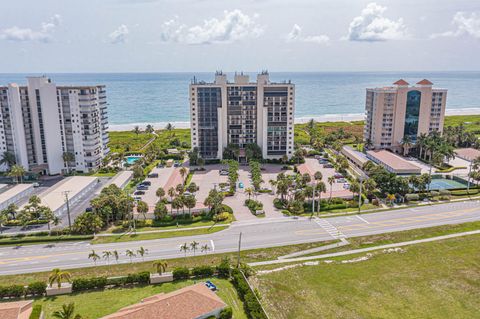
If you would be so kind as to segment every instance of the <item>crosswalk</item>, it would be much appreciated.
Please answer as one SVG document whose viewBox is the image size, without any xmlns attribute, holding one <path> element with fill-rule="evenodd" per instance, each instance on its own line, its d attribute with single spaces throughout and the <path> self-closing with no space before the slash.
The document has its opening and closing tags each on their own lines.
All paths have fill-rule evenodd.
<svg viewBox="0 0 480 319">
<path fill-rule="evenodd" d="M 346 236 L 341 232 L 326 219 L 324 218 L 315 218 L 315 222 L 330 235 L 334 238 L 337 239 L 346 238 Z"/>
</svg>

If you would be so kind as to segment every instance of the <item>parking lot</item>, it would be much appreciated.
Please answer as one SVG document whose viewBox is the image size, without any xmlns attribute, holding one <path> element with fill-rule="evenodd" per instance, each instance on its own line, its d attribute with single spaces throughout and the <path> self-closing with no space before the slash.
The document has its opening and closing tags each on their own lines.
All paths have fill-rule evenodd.
<svg viewBox="0 0 480 319">
<path fill-rule="evenodd" d="M 206 166 L 204 171 L 195 171 L 191 181 L 195 183 L 199 188 L 199 190 L 196 195 L 197 202 L 203 203 L 208 194 L 211 189 L 215 188 L 219 189 L 219 183 L 228 183 L 228 176 L 219 174 L 219 170 L 225 167 L 219 164 L 217 165 L 210 165 Z"/>
<path fill-rule="evenodd" d="M 328 183 L 328 178 L 336 174 L 335 168 L 325 168 L 317 159 L 313 158 L 305 158 L 305 164 L 298 165 L 298 169 L 300 173 L 308 173 L 313 176 L 315 172 L 320 171 L 322 174 L 322 180 L 326 185 L 326 191 L 322 197 L 324 198 L 330 196 L 330 186 Z M 344 183 L 336 179 L 336 182 L 332 184 L 332 197 L 351 198 L 354 196 L 349 190 L 344 188 Z"/>
</svg>

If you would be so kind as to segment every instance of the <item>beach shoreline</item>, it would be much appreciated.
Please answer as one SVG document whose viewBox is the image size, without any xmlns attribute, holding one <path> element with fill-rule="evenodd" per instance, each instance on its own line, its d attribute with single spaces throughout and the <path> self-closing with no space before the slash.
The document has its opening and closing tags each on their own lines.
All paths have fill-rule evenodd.
<svg viewBox="0 0 480 319">
<path fill-rule="evenodd" d="M 295 124 L 305 123 L 313 119 L 318 122 L 345 122 L 360 121 L 364 120 L 365 114 L 361 113 L 355 113 L 353 114 L 328 114 L 317 116 L 295 118 Z M 149 124 L 153 125 L 154 129 L 160 129 L 164 128 L 169 122 L 155 122 L 151 123 L 138 123 L 116 124 L 109 124 L 109 131 L 131 131 L 138 125 L 142 130 Z M 446 111 L 446 116 L 465 115 L 480 115 L 480 107 L 478 108 L 448 109 Z M 190 128 L 190 121 L 184 122 L 170 122 L 176 129 L 177 128 L 187 129 Z"/>
</svg>

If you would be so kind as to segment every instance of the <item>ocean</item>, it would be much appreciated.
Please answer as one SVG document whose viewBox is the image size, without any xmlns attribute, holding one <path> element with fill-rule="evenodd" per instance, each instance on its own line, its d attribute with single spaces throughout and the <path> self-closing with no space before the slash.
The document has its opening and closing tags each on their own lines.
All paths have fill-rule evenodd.
<svg viewBox="0 0 480 319">
<path fill-rule="evenodd" d="M 401 78 L 413 84 L 424 78 L 434 82 L 434 87 L 448 88 L 447 110 L 454 114 L 457 109 L 459 114 L 465 109 L 480 108 L 480 99 L 478 95 L 480 88 L 480 72 L 323 72 L 301 73 L 296 72 L 282 73 L 271 72 L 270 77 L 271 81 L 291 80 L 296 86 L 296 108 L 295 117 L 297 121 L 304 121 L 310 118 L 316 118 L 337 120 L 344 119 L 356 119 L 364 113 L 365 88 L 389 85 Z M 198 80 L 212 81 L 215 73 L 187 72 L 183 73 L 83 73 L 79 74 L 53 73 L 45 74 L 58 84 L 101 84 L 106 85 L 110 126 L 125 127 L 137 124 L 158 123 L 179 123 L 178 127 L 187 125 L 189 120 L 188 86 L 195 75 Z M 26 76 L 39 74 L 0 74 L 0 85 L 15 82 L 21 84 L 26 83 Z M 254 81 L 256 73 L 248 73 Z M 233 80 L 233 73 L 228 73 L 229 79 Z"/>
</svg>

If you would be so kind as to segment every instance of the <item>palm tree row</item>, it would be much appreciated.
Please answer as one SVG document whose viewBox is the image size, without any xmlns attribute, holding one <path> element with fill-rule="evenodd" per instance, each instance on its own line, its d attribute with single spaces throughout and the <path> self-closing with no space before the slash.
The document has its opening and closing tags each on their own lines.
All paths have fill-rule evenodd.
<svg viewBox="0 0 480 319">
<path fill-rule="evenodd" d="M 103 251 L 101 256 L 94 250 L 93 250 L 89 253 L 88 258 L 92 260 L 96 266 L 97 261 L 101 259 L 103 257 L 106 261 L 108 266 L 109 262 L 110 264 L 110 258 L 114 258 L 117 264 L 120 256 L 117 250 L 111 251 Z M 145 247 L 141 247 L 135 251 L 128 248 L 125 252 L 125 256 L 129 258 L 131 263 L 133 262 L 133 258 L 137 256 L 140 256 L 144 261 L 144 257 L 149 254 L 148 253 L 148 249 L 143 248 Z"/>
<path fill-rule="evenodd" d="M 194 256 L 196 255 L 196 251 L 199 249 L 200 243 L 194 241 L 190 243 L 191 244 L 185 243 L 180 246 L 180 251 L 185 253 L 185 259 L 187 255 L 187 252 L 192 251 Z M 201 252 L 207 254 L 211 249 L 208 244 L 205 244 L 200 247 Z"/>
</svg>

